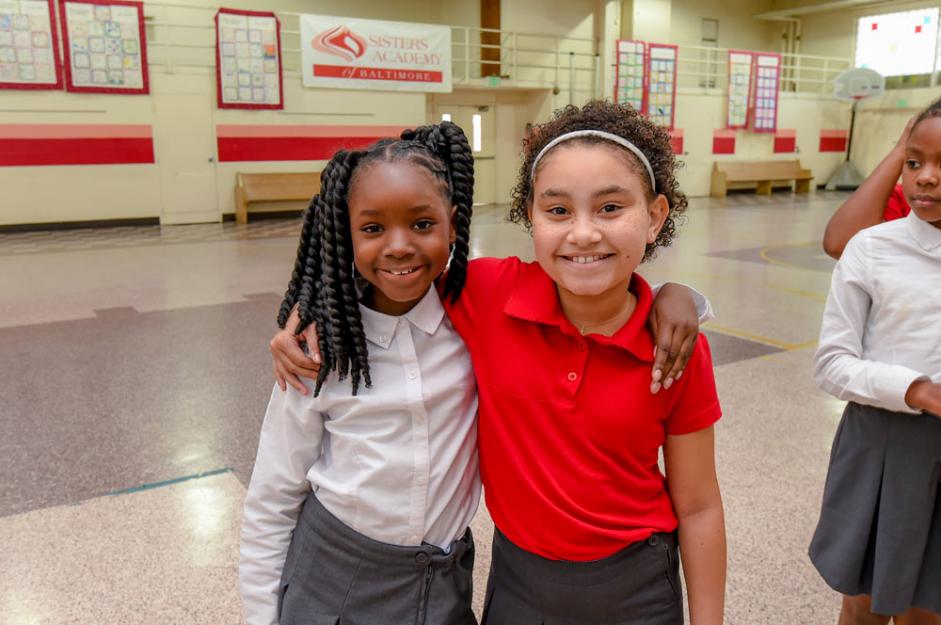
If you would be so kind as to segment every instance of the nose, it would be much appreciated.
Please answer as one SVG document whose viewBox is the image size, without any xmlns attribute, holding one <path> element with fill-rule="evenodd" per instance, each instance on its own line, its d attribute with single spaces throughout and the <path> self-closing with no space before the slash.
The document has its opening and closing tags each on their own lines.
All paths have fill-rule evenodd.
<svg viewBox="0 0 941 625">
<path fill-rule="evenodd" d="M 415 253 L 415 249 L 410 230 L 405 228 L 393 228 L 387 231 L 386 243 L 384 251 L 385 255 L 396 258 L 403 258 Z"/>
<path fill-rule="evenodd" d="M 920 187 L 936 187 L 939 183 L 939 178 L 941 178 L 941 171 L 938 166 L 933 163 L 925 163 L 918 171 L 916 182 Z"/>
<path fill-rule="evenodd" d="M 579 214 L 577 212 L 575 218 L 567 235 L 567 239 L 569 243 L 582 247 L 588 247 L 602 240 L 602 235 L 597 225 L 589 215 Z"/>
</svg>

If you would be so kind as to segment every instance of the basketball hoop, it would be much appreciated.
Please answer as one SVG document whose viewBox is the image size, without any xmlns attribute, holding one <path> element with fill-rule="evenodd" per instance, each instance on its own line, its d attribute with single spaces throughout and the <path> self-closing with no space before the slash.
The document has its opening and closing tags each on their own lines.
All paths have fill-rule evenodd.
<svg viewBox="0 0 941 625">
<path fill-rule="evenodd" d="M 869 68 L 855 68 L 841 73 L 834 80 L 834 96 L 838 99 L 852 102 L 851 117 L 847 149 L 844 162 L 838 167 L 825 186 L 825 190 L 855 190 L 861 184 L 864 179 L 850 160 L 857 107 L 858 101 L 884 94 L 885 80 L 881 74 Z"/>
</svg>

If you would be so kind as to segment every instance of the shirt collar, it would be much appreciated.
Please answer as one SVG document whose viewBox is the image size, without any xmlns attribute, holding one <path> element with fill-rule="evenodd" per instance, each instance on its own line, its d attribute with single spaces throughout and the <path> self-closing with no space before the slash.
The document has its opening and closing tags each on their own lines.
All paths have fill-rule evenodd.
<svg viewBox="0 0 941 625">
<path fill-rule="evenodd" d="M 926 251 L 930 252 L 941 246 L 941 230 L 930 223 L 921 219 L 913 209 L 907 217 L 907 224 L 909 232 L 918 244 Z"/>
<path fill-rule="evenodd" d="M 419 302 L 403 316 L 388 315 L 371 309 L 361 304 L 359 306 L 365 334 L 367 340 L 387 350 L 392 343 L 397 325 L 403 320 L 429 335 L 433 335 L 437 330 L 444 316 L 444 309 L 436 289 L 432 286 Z"/>
<path fill-rule="evenodd" d="M 563 334 L 581 339 L 581 334 L 565 316 L 561 308 L 555 283 L 536 262 L 525 268 L 515 284 L 504 308 L 504 313 L 512 317 L 526 321 L 558 327 Z M 628 290 L 637 297 L 636 307 L 627 323 L 610 337 L 596 334 L 588 334 L 585 338 L 603 345 L 612 345 L 628 351 L 640 360 L 653 363 L 654 339 L 646 328 L 653 301 L 652 292 L 647 282 L 638 274 L 634 272 Z"/>
</svg>

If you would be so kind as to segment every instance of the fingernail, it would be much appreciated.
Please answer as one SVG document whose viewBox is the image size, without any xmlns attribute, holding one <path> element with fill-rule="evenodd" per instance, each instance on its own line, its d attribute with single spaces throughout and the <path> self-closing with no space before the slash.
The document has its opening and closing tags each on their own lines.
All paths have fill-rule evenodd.
<svg viewBox="0 0 941 625">
<path fill-rule="evenodd" d="M 659 382 L 662 377 L 662 372 L 660 369 L 656 369 L 653 373 L 653 380 Z"/>
<path fill-rule="evenodd" d="M 664 389 L 668 389 L 672 386 L 673 382 L 674 381 L 672 377 L 668 377 L 664 383 L 663 386 Z"/>
<path fill-rule="evenodd" d="M 656 357 L 657 351 L 657 346 L 655 346 L 653 350 L 653 356 Z"/>
<path fill-rule="evenodd" d="M 682 377 L 683 373 L 683 371 L 681 371 L 677 374 L 676 379 L 677 381 Z"/>
<path fill-rule="evenodd" d="M 650 386 L 651 393 L 655 394 L 658 393 L 661 388 L 661 384 L 659 382 L 655 382 Z"/>
<path fill-rule="evenodd" d="M 315 353 L 313 357 L 313 361 L 318 364 L 321 364 L 321 358 L 319 354 L 320 353 Z"/>
</svg>

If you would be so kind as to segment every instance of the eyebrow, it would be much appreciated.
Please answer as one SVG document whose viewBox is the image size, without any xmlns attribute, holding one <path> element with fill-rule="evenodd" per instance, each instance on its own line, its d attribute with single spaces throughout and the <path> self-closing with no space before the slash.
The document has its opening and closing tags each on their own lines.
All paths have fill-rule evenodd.
<svg viewBox="0 0 941 625">
<path fill-rule="evenodd" d="M 593 194 L 593 197 L 597 197 L 615 194 L 619 194 L 633 195 L 629 189 L 618 185 L 613 185 L 600 189 Z M 550 188 L 541 193 L 539 197 L 569 197 L 569 193 L 563 190 Z"/>
<path fill-rule="evenodd" d="M 364 208 L 359 211 L 360 215 L 372 216 L 379 215 L 385 212 L 378 209 L 370 208 Z M 432 205 L 419 205 L 413 206 L 406 210 L 412 213 L 419 213 L 428 210 L 432 209 Z"/>
</svg>

